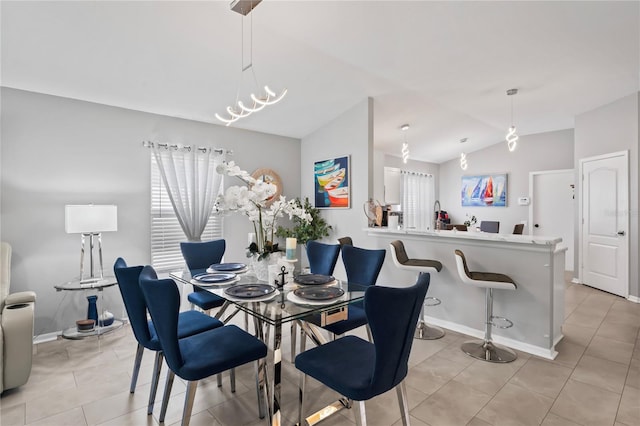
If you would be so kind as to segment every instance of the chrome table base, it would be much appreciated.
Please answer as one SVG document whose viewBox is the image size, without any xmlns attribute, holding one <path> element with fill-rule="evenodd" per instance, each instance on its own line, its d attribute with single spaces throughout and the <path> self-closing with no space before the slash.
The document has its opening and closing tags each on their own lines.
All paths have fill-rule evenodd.
<svg viewBox="0 0 640 426">
<path fill-rule="evenodd" d="M 490 362 L 499 363 L 506 363 L 514 361 L 517 357 L 516 353 L 510 349 L 505 347 L 496 345 L 492 341 L 476 340 L 469 341 L 462 344 L 461 349 L 468 355 L 474 358 Z"/>
</svg>

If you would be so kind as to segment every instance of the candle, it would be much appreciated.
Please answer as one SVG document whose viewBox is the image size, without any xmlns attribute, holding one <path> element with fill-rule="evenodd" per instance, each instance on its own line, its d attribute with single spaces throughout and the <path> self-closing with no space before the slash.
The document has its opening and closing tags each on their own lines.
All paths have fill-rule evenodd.
<svg viewBox="0 0 640 426">
<path fill-rule="evenodd" d="M 249 246 L 253 243 L 257 243 L 256 236 L 256 234 L 254 233 L 249 233 L 248 236 L 248 246 Z"/>
<path fill-rule="evenodd" d="M 295 238 L 286 238 L 286 259 L 291 260 L 295 259 L 296 251 L 297 239 Z"/>
</svg>

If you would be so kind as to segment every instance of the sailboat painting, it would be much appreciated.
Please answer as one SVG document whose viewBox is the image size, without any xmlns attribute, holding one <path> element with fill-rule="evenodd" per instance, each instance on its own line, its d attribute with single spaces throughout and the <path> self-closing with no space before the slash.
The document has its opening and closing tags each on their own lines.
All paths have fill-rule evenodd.
<svg viewBox="0 0 640 426">
<path fill-rule="evenodd" d="M 462 176 L 461 201 L 462 206 L 482 206 L 505 207 L 507 198 L 507 174 L 496 174 L 492 175 Z"/>
</svg>

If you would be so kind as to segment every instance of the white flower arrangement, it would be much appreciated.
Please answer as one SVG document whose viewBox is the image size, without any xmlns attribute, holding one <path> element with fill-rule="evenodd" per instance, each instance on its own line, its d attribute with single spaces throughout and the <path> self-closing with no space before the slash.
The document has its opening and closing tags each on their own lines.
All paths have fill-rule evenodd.
<svg viewBox="0 0 640 426">
<path fill-rule="evenodd" d="M 312 217 L 293 200 L 287 201 L 284 195 L 273 201 L 272 199 L 277 189 L 274 184 L 261 181 L 254 178 L 247 172 L 243 170 L 232 161 L 219 165 L 217 169 L 218 173 L 237 177 L 247 185 L 239 186 L 231 186 L 226 189 L 225 193 L 219 196 L 216 205 L 217 211 L 234 211 L 246 215 L 253 224 L 257 242 L 251 244 L 248 248 L 248 256 L 255 253 L 259 255 L 258 259 L 266 258 L 270 253 L 279 251 L 278 244 L 274 242 L 274 237 L 277 226 L 277 220 L 287 214 L 291 220 L 294 216 L 308 222 L 312 222 Z"/>
</svg>

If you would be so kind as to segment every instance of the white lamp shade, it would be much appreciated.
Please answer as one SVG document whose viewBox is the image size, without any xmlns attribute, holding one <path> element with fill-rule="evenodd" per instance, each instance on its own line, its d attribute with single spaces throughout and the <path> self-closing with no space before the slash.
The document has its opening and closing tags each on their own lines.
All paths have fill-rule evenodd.
<svg viewBox="0 0 640 426">
<path fill-rule="evenodd" d="M 66 233 L 97 233 L 102 232 L 117 231 L 117 205 L 65 205 L 65 229 Z"/>
</svg>

